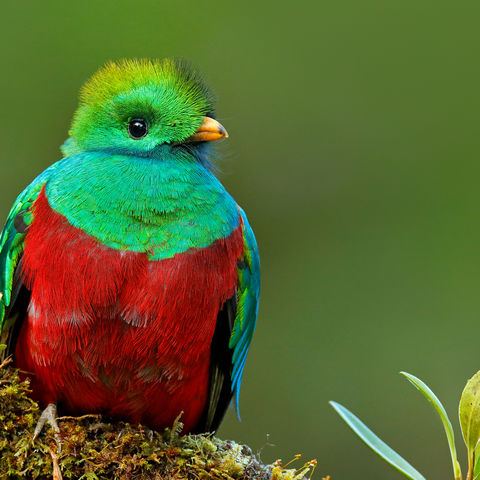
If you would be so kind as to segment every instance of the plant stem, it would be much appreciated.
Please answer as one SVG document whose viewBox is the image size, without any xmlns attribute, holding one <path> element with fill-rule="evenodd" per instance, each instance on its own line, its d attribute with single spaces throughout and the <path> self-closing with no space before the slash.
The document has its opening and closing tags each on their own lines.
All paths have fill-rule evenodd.
<svg viewBox="0 0 480 480">
<path fill-rule="evenodd" d="M 473 450 L 469 456 L 468 463 L 468 471 L 467 475 L 466 480 L 473 480 L 475 463 L 475 450 Z"/>
</svg>

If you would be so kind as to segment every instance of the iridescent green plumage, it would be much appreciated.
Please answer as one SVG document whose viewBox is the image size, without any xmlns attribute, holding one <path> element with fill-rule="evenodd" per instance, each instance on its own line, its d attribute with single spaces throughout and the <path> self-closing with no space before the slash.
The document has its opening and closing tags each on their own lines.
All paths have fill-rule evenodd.
<svg viewBox="0 0 480 480">
<path fill-rule="evenodd" d="M 193 248 L 206 247 L 219 238 L 227 237 L 238 224 L 238 211 L 235 202 L 213 175 L 186 152 L 173 150 L 169 146 L 157 147 L 155 157 L 143 158 L 120 155 L 107 155 L 103 152 L 89 152 L 69 158 L 68 162 L 62 162 L 47 183 L 46 192 L 52 207 L 60 213 L 68 217 L 73 225 L 96 237 L 104 244 L 114 248 L 137 252 L 148 252 L 152 259 L 159 260 Z M 93 193 L 101 189 L 101 198 Z M 81 210 L 74 207 L 80 203 L 84 206 Z"/>
</svg>

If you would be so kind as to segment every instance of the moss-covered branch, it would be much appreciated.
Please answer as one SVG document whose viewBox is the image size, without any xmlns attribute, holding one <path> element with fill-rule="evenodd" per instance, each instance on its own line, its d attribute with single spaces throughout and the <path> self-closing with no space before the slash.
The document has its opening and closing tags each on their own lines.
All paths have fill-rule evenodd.
<svg viewBox="0 0 480 480">
<path fill-rule="evenodd" d="M 103 479 L 194 479 L 228 480 L 232 479 L 299 480 L 313 467 L 315 462 L 309 462 L 298 470 L 286 469 L 277 462 L 271 465 L 262 465 L 248 447 L 207 435 L 179 435 L 180 423 L 162 433 L 155 432 L 121 422 L 109 423 L 100 416 L 89 415 L 79 418 L 59 417 L 61 445 L 60 452 L 52 430 L 44 432 L 33 443 L 33 432 L 40 414 L 39 406 L 30 398 L 28 381 L 20 381 L 17 370 L 4 363 L 0 367 L 0 480 L 20 478 L 39 479 L 80 479 L 84 480 Z"/>
</svg>

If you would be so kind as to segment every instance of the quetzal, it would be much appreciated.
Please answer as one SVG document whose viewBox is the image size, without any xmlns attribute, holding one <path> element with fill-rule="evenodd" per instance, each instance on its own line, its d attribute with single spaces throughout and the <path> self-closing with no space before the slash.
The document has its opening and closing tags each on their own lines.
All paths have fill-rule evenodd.
<svg viewBox="0 0 480 480">
<path fill-rule="evenodd" d="M 244 213 L 213 174 L 210 142 L 228 136 L 224 128 L 213 116 L 213 96 L 195 71 L 182 60 L 124 60 L 107 64 L 84 85 L 67 140 L 62 147 L 63 158 L 41 173 L 19 196 L 11 209 L 0 242 L 0 343 L 6 344 L 16 366 L 29 374 L 34 398 L 44 406 L 54 402 L 67 414 L 99 413 L 159 429 L 171 425 L 182 410 L 184 431 L 199 432 L 216 430 L 233 395 L 237 401 L 246 357 L 256 323 L 259 288 L 259 259 L 254 235 Z"/>
</svg>

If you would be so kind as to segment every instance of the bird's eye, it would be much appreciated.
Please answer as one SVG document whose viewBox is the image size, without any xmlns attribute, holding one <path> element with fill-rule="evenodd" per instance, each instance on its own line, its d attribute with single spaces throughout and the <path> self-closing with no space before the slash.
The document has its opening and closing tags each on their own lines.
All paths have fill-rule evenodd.
<svg viewBox="0 0 480 480">
<path fill-rule="evenodd" d="M 136 118 L 129 121 L 127 128 L 129 134 L 131 138 L 136 140 L 140 139 L 144 137 L 148 134 L 148 125 L 145 120 L 140 118 Z"/>
</svg>

